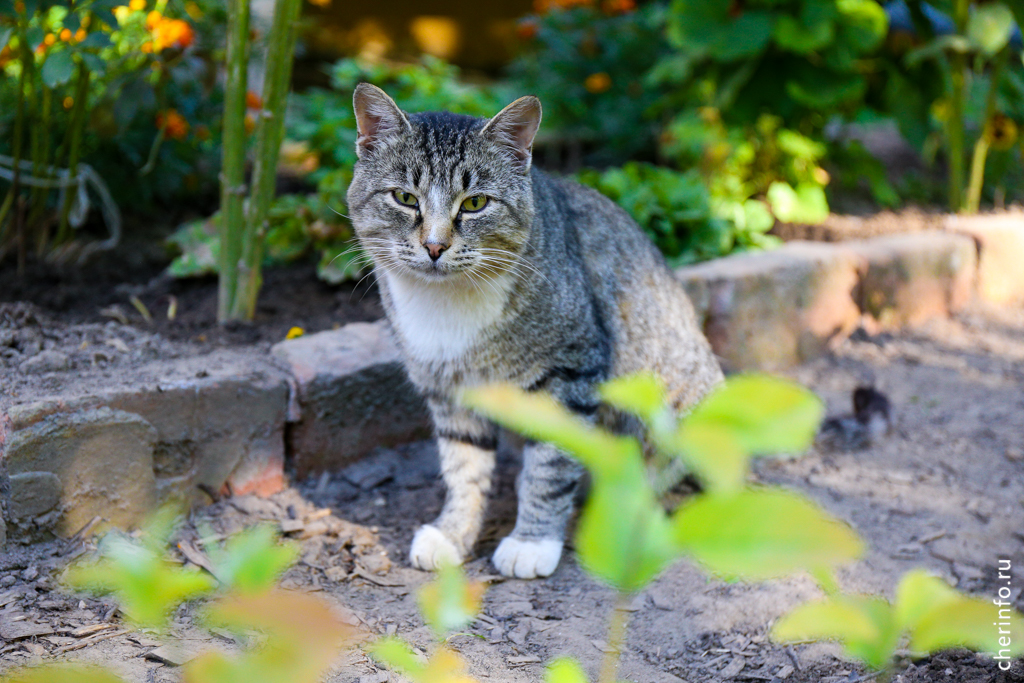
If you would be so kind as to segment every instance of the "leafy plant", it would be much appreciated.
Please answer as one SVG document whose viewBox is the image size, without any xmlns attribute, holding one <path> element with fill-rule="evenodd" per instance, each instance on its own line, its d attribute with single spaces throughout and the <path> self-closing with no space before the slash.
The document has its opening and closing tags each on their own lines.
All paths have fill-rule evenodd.
<svg viewBox="0 0 1024 683">
<path fill-rule="evenodd" d="M 135 540 L 119 532 L 111 532 L 100 542 L 100 559 L 71 566 L 65 576 L 70 587 L 114 593 L 133 625 L 165 630 L 171 613 L 181 602 L 202 596 L 213 599 L 202 611 L 203 624 L 244 635 L 261 634 L 259 645 L 253 645 L 233 657 L 219 652 L 207 652 L 183 665 L 184 679 L 187 683 L 240 683 L 257 680 L 268 683 L 317 683 L 342 648 L 353 641 L 354 629 L 340 621 L 327 603 L 312 596 L 273 588 L 281 572 L 296 560 L 296 547 L 278 544 L 274 531 L 269 526 L 257 526 L 228 539 L 222 547 L 207 543 L 214 576 L 182 568 L 165 557 L 167 544 L 174 532 L 178 517 L 174 507 L 166 507 L 156 512 Z M 123 679 L 99 667 L 55 664 L 36 667 L 18 672 L 9 680 L 19 683 L 61 683 L 68 681 L 87 683 L 121 683 Z"/>
<path fill-rule="evenodd" d="M 749 461 L 752 456 L 799 452 L 810 444 L 822 415 L 822 405 L 812 394 L 792 383 L 764 376 L 736 376 L 714 391 L 680 422 L 666 406 L 665 389 L 655 377 L 637 376 L 617 379 L 602 387 L 601 397 L 612 406 L 642 419 L 656 448 L 685 462 L 704 484 L 704 491 L 668 515 L 660 504 L 642 463 L 640 445 L 634 439 L 609 434 L 579 419 L 546 395 L 530 394 L 506 385 L 467 390 L 462 397 L 465 405 L 528 437 L 549 442 L 578 458 L 592 474 L 592 490 L 580 518 L 575 545 L 582 567 L 620 593 L 609 624 L 608 650 L 599 679 L 602 683 L 614 681 L 631 598 L 671 562 L 686 556 L 725 580 L 760 580 L 806 570 L 820 582 L 828 596 L 824 601 L 801 606 L 777 623 L 773 633 L 777 639 L 843 639 L 849 655 L 878 670 L 888 665 L 904 631 L 910 634 L 911 649 L 922 655 L 955 645 L 997 651 L 998 635 L 991 625 L 998 618 L 1012 628 L 1013 652 L 1024 651 L 1024 617 L 1007 609 L 998 614 L 986 601 L 970 598 L 921 573 L 911 573 L 901 582 L 895 608 L 879 597 L 840 594 L 832 568 L 861 556 L 864 546 L 854 531 L 800 494 L 777 488 L 746 485 Z M 548 670 L 547 683 L 578 683 L 587 680 L 577 664 L 560 659 Z"/>
<path fill-rule="evenodd" d="M 945 149 L 948 172 L 947 200 L 950 210 L 977 212 L 987 176 L 992 193 L 998 188 L 1012 192 L 1023 151 L 1016 147 L 1018 127 L 1024 123 L 1024 67 L 1021 63 L 1020 37 L 1010 40 L 1017 25 L 1024 25 L 1024 7 L 1018 2 L 975 3 L 968 0 L 951 0 L 928 5 L 917 0 L 897 4 L 901 26 L 881 63 L 885 77 L 872 99 L 880 110 L 894 117 L 906 139 L 930 158 L 940 147 Z M 969 176 L 967 153 L 970 134 L 974 137 Z"/>
<path fill-rule="evenodd" d="M 580 144 L 586 152 L 583 161 L 591 165 L 617 164 L 638 156 L 653 158 L 659 125 L 651 110 L 663 93 L 644 82 L 644 77 L 668 48 L 664 32 L 665 8 L 662 3 L 645 3 L 637 8 L 632 0 L 606 1 L 537 3 L 539 13 L 520 20 L 518 33 L 523 46 L 520 55 L 510 67 L 510 74 L 523 91 L 538 95 L 544 104 L 544 138 Z"/>
<path fill-rule="evenodd" d="M 88 210 L 86 182 L 107 189 L 88 190 L 104 204 L 104 216 L 114 244 L 119 230 L 117 204 L 140 210 L 155 200 L 202 193 L 215 176 L 216 126 L 211 124 L 220 101 L 209 40 L 214 40 L 223 15 L 214 0 L 198 0 L 167 10 L 167 0 L 136 0 L 124 5 L 112 0 L 78 0 L 71 2 L 3 0 L 0 4 L 0 103 L 0 152 L 10 155 L 11 185 L 0 205 L 0 254 L 17 251 L 21 267 L 30 251 L 41 254 L 72 240 L 71 228 L 82 225 Z M 88 163 L 95 174 L 78 165 Z M 62 188 L 59 197 L 51 189 Z"/>
<path fill-rule="evenodd" d="M 776 238 L 765 234 L 773 225 L 772 217 L 759 201 L 731 204 L 710 199 L 705 183 L 695 169 L 685 173 L 641 162 L 629 162 L 623 166 L 600 172 L 587 169 L 576 176 L 582 183 L 591 186 L 615 201 L 637 221 L 674 266 L 713 258 L 748 249 L 772 247 L 777 243 Z"/>
</svg>

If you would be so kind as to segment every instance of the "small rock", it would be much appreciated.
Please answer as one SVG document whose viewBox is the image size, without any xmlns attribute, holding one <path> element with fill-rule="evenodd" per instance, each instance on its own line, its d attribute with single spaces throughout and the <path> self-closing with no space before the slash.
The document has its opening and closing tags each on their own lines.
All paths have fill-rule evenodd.
<svg viewBox="0 0 1024 683">
<path fill-rule="evenodd" d="M 528 619 L 522 619 L 513 630 L 507 634 L 507 639 L 516 645 L 521 646 L 525 644 L 530 632 L 530 624 Z"/>
<path fill-rule="evenodd" d="M 348 577 L 348 572 L 343 567 L 333 566 L 328 568 L 323 572 L 328 580 L 334 583 L 339 583 Z"/>
<path fill-rule="evenodd" d="M 301 520 L 297 519 L 287 519 L 281 521 L 280 525 L 282 533 L 293 533 L 302 531 L 305 527 L 305 523 Z"/>
<path fill-rule="evenodd" d="M 44 635 L 49 635 L 54 633 L 54 629 L 47 624 L 38 624 L 24 620 L 20 621 L 13 621 L 8 618 L 0 617 L 0 638 L 8 641 L 12 641 Z"/>
<path fill-rule="evenodd" d="M 37 656 L 42 656 L 46 654 L 46 650 L 41 644 L 34 642 L 30 641 L 23 643 L 23 647 L 31 654 Z"/>
<path fill-rule="evenodd" d="M 1016 447 L 1008 447 L 1005 452 L 1006 459 L 1012 462 L 1018 462 L 1024 459 L 1024 449 Z"/>
<path fill-rule="evenodd" d="M 14 584 L 17 580 L 14 575 L 8 574 L 0 578 L 0 587 L 6 588 Z"/>
<path fill-rule="evenodd" d="M 490 613 L 495 617 L 501 619 L 530 615 L 532 616 L 534 612 L 533 603 L 523 600 L 500 603 L 496 603 L 490 607 Z"/>
<path fill-rule="evenodd" d="M 20 371 L 24 374 L 36 374 L 67 370 L 70 366 L 70 360 L 67 355 L 57 351 L 49 350 L 45 350 L 40 352 L 23 362 L 20 367 Z"/>
<path fill-rule="evenodd" d="M 27 581 L 34 581 L 39 575 L 39 569 L 35 566 L 30 566 L 21 573 L 22 580 Z"/>
<path fill-rule="evenodd" d="M 375 673 L 366 675 L 360 676 L 359 683 L 387 683 L 388 679 L 388 672 L 380 671 Z"/>
<path fill-rule="evenodd" d="M 379 460 L 362 461 L 354 464 L 344 469 L 341 474 L 347 481 L 364 490 L 371 489 L 392 478 L 394 469 L 393 463 L 377 459 Z"/>
<path fill-rule="evenodd" d="M 163 645 L 147 653 L 144 658 L 162 663 L 169 666 L 175 667 L 180 666 L 188 661 L 192 658 L 176 647 Z"/>
<path fill-rule="evenodd" d="M 378 575 L 382 575 L 386 574 L 390 571 L 392 564 L 388 556 L 382 551 L 377 553 L 371 553 L 364 555 L 359 558 L 359 562 L 367 571 Z"/>
</svg>

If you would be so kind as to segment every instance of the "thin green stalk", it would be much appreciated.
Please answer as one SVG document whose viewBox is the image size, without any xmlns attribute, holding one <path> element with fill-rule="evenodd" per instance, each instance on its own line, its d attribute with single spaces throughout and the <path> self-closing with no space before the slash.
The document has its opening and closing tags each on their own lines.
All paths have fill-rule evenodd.
<svg viewBox="0 0 1024 683">
<path fill-rule="evenodd" d="M 13 177 L 11 186 L 2 206 L 0 206 L 0 226 L 3 226 L 6 219 L 11 211 L 20 188 L 20 164 L 22 157 L 22 142 L 24 131 L 24 120 L 26 79 L 27 75 L 23 63 L 20 75 L 19 74 L 12 155 L 13 159 Z M 24 30 L 21 24 L 22 16 L 19 16 L 19 40 L 22 44 L 23 59 L 25 53 L 32 54 L 24 46 Z M 8 230 L 4 229 L 0 234 L 0 238 L 6 238 Z M 13 225 L 16 221 L 12 220 L 9 225 Z"/>
<path fill-rule="evenodd" d="M 284 121 L 302 0 L 276 0 L 266 58 L 267 69 L 263 89 L 263 106 L 256 128 L 257 141 L 252 186 L 248 206 L 238 274 L 238 287 L 231 312 L 231 318 L 252 320 L 255 314 L 256 302 L 261 283 L 261 269 L 270 208 L 275 196 L 277 162 L 284 133 Z"/>
<path fill-rule="evenodd" d="M 34 155 L 33 173 L 37 178 L 50 177 L 50 173 L 46 170 L 50 165 L 50 130 L 53 94 L 51 89 L 44 86 L 42 92 L 41 115 L 36 125 L 37 148 Z M 37 256 L 42 256 L 45 252 L 49 238 L 49 230 L 50 222 L 44 219 L 47 198 L 49 194 L 49 188 L 35 187 L 32 193 L 30 202 L 29 225 L 37 226 L 36 247 Z"/>
<path fill-rule="evenodd" d="M 996 57 L 993 62 L 990 74 L 990 81 L 986 99 L 985 112 L 981 134 L 975 144 L 970 173 L 970 180 L 965 205 L 965 212 L 971 214 L 978 213 L 983 185 L 986 160 L 991 143 L 991 135 L 995 112 L 998 87 L 1002 76 L 1002 71 L 1009 53 L 1008 48 L 1004 48 Z"/>
<path fill-rule="evenodd" d="M 949 164 L 949 202 L 951 211 L 961 211 L 963 206 L 964 172 L 964 112 L 966 56 L 963 52 L 957 51 L 950 56 L 952 94 L 947 133 Z M 969 0 L 956 0 L 954 18 L 959 36 L 965 34 L 969 13 Z"/>
<path fill-rule="evenodd" d="M 77 83 L 74 98 L 71 122 L 71 135 L 68 150 L 68 167 L 71 178 L 77 176 L 77 170 L 86 121 L 86 109 L 89 84 L 91 73 L 84 61 L 80 61 L 78 65 Z M 59 224 L 56 240 L 58 244 L 65 242 L 70 236 L 70 230 L 68 218 L 75 194 L 72 188 L 66 188 L 63 203 L 60 211 Z"/>
<path fill-rule="evenodd" d="M 620 592 L 617 597 L 614 609 L 609 621 L 607 640 L 601 669 L 598 681 L 602 683 L 615 683 L 621 653 L 624 642 L 626 628 L 629 616 L 629 608 L 633 597 L 630 593 Z"/>
<path fill-rule="evenodd" d="M 221 189 L 218 321 L 230 320 L 237 289 L 238 265 L 242 250 L 241 244 L 245 226 L 244 204 L 245 124 L 247 77 L 247 57 L 249 37 L 249 0 L 228 0 L 227 75 L 224 100 Z"/>
</svg>

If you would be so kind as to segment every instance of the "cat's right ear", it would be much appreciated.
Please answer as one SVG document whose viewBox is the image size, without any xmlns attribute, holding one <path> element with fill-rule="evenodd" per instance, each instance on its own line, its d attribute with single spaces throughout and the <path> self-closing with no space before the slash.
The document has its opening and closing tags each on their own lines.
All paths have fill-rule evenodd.
<svg viewBox="0 0 1024 683">
<path fill-rule="evenodd" d="M 354 110 L 357 123 L 358 135 L 356 146 L 357 156 L 362 157 L 363 153 L 374 150 L 383 139 L 391 135 L 412 128 L 406 116 L 393 100 L 381 89 L 369 83 L 360 83 L 355 89 L 353 99 Z"/>
</svg>

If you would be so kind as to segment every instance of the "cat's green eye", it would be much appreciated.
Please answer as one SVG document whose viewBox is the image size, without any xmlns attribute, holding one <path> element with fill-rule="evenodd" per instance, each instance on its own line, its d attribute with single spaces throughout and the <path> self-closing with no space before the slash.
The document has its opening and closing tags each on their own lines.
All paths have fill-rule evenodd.
<svg viewBox="0 0 1024 683">
<path fill-rule="evenodd" d="M 461 210 L 469 212 L 476 212 L 481 210 L 488 204 L 488 197 L 481 195 L 475 195 L 464 200 L 461 205 Z"/>
<path fill-rule="evenodd" d="M 398 190 L 394 190 L 392 194 L 396 202 L 404 206 L 413 207 L 418 207 L 418 200 L 416 196 L 410 193 Z"/>
</svg>

